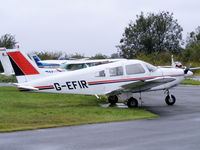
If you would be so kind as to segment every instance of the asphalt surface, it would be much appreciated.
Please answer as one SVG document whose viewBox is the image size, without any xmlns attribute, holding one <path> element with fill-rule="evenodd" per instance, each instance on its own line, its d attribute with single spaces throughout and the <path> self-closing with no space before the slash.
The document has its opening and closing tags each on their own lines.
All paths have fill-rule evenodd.
<svg viewBox="0 0 200 150">
<path fill-rule="evenodd" d="M 144 94 L 143 97 L 144 102 L 142 107 L 159 115 L 161 117 L 154 119 L 149 119 L 130 121 L 98 124 L 56 128 L 48 129 L 42 129 L 38 130 L 9 133 L 0 133 L 0 150 L 72 150 L 101 150 L 99 149 L 108 150 L 170 150 L 199 150 L 200 148 L 200 86 L 184 86 L 180 86 L 171 91 L 176 97 L 178 102 L 173 106 L 167 106 L 164 101 L 165 95 L 161 92 L 153 92 Z"/>
<path fill-rule="evenodd" d="M 3 86 L 14 86 L 14 84 L 12 83 L 0 83 L 0 87 Z"/>
<path fill-rule="evenodd" d="M 193 76 L 193 79 L 199 81 L 200 81 L 200 76 Z"/>
</svg>

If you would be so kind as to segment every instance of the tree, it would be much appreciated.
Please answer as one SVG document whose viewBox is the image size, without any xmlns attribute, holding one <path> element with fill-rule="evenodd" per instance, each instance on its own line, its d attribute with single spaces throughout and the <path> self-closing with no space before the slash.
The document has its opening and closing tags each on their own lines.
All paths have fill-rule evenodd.
<svg viewBox="0 0 200 150">
<path fill-rule="evenodd" d="M 112 54 L 111 54 L 110 58 L 116 59 L 117 58 L 121 58 L 119 53 L 114 53 Z"/>
<path fill-rule="evenodd" d="M 57 59 L 61 57 L 63 55 L 61 51 L 56 52 L 58 51 L 54 52 L 56 51 L 41 51 L 37 52 L 39 51 L 33 51 L 35 52 L 31 52 L 35 54 L 43 60 L 46 60 Z"/>
<path fill-rule="evenodd" d="M 14 36 L 10 34 L 6 34 L 2 36 L 1 35 L 0 42 L 0 47 L 4 47 L 10 49 L 14 48 L 16 43 L 17 43 Z M 0 63 L 0 72 L 3 72 L 3 68 L 1 62 Z"/>
<path fill-rule="evenodd" d="M 182 37 L 182 33 L 180 33 L 184 30 L 182 28 L 173 17 L 173 13 L 165 12 L 164 11 L 157 14 L 152 13 L 148 13 L 146 17 L 142 11 L 140 15 L 137 15 L 137 18 L 135 22 L 131 21 L 128 26 L 127 28 L 126 26 L 124 33 L 123 32 L 123 37 L 120 41 L 121 45 L 117 46 L 121 55 L 126 58 L 132 58 L 136 56 L 140 53 L 149 54 L 155 53 L 156 54 L 163 52 L 169 51 L 173 53 L 180 52 L 181 48 Z"/>
<path fill-rule="evenodd" d="M 84 54 L 74 53 L 76 54 L 71 54 L 70 58 L 71 56 L 71 58 L 80 59 L 85 58 Z"/>
<path fill-rule="evenodd" d="M 196 31 L 193 31 L 190 33 L 189 34 L 187 37 L 186 42 L 186 48 L 193 44 L 193 43 L 197 43 L 200 42 L 200 26 L 199 26 L 194 30 Z"/>
<path fill-rule="evenodd" d="M 200 62 L 200 42 L 193 42 L 188 46 L 187 47 L 184 51 L 183 54 L 183 62 Z"/>
<path fill-rule="evenodd" d="M 186 44 L 186 48 L 183 53 L 183 61 L 186 62 L 200 62 L 200 26 L 199 26 L 194 30 L 196 31 L 193 31 L 190 33 L 189 34 L 187 37 Z"/>
<path fill-rule="evenodd" d="M 96 55 L 91 57 L 90 59 L 107 59 L 108 57 L 107 56 L 100 53 L 96 54 Z"/>
<path fill-rule="evenodd" d="M 10 49 L 14 48 L 16 43 L 17 43 L 14 36 L 10 34 L 6 34 L 2 36 L 1 35 L 0 42 L 0 47 L 4 47 L 8 49 Z"/>
</svg>

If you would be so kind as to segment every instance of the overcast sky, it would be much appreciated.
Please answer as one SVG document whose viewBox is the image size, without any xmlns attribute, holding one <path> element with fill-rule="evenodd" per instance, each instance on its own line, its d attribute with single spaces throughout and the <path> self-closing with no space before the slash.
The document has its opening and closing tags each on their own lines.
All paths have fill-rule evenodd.
<svg viewBox="0 0 200 150">
<path fill-rule="evenodd" d="M 158 13 L 160 11 L 168 11 L 174 13 L 174 18 L 178 19 L 178 23 L 184 28 L 184 37 L 188 33 L 195 30 L 200 24 L 200 0 L 164 0 L 166 1 L 158 0 L 0 0 L 0 36 L 9 33 L 15 35 L 16 40 L 19 42 L 20 48 L 26 52 L 46 50 L 44 51 L 65 51 L 69 54 L 79 53 L 87 56 L 91 56 L 100 53 L 108 55 L 117 52 L 116 45 L 118 45 L 125 28 L 131 20 L 135 21 L 137 15 L 141 13 L 141 11 Z"/>
</svg>

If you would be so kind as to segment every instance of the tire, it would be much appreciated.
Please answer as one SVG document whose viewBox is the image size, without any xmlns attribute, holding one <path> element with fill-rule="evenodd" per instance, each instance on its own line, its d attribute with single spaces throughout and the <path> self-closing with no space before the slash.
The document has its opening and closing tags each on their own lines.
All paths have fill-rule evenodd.
<svg viewBox="0 0 200 150">
<path fill-rule="evenodd" d="M 131 97 L 132 98 L 128 99 L 127 106 L 130 108 L 134 108 L 138 107 L 138 102 L 135 98 Z"/>
<path fill-rule="evenodd" d="M 176 101 L 176 99 L 174 95 L 169 96 L 171 95 L 167 95 L 165 99 L 166 104 L 170 105 L 174 105 Z"/>
<path fill-rule="evenodd" d="M 111 96 L 108 97 L 108 101 L 111 105 L 115 105 L 118 101 L 118 97 L 115 95 Z"/>
</svg>

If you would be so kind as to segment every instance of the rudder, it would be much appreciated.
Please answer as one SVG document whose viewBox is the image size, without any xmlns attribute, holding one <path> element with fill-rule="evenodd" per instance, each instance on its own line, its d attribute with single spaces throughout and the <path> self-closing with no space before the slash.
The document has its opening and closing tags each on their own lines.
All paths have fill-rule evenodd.
<svg viewBox="0 0 200 150">
<path fill-rule="evenodd" d="M 12 66 L 15 73 L 17 79 L 19 83 L 23 82 L 27 82 L 31 80 L 38 79 L 39 76 L 41 76 L 41 72 L 37 66 L 32 62 L 28 56 L 24 54 L 20 51 L 17 49 L 8 49 L 10 50 L 6 50 L 10 60 Z"/>
</svg>

